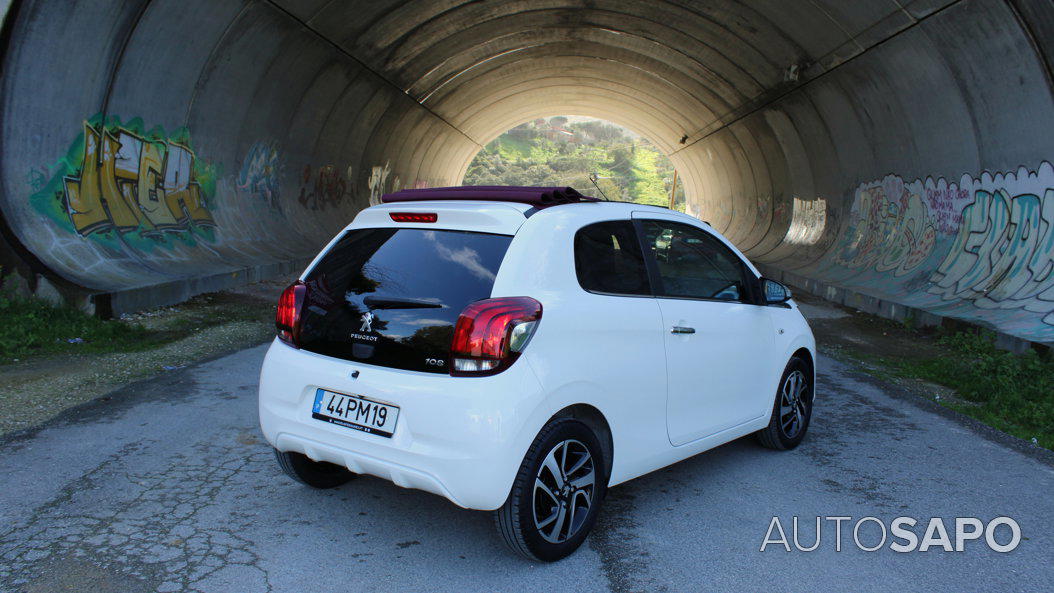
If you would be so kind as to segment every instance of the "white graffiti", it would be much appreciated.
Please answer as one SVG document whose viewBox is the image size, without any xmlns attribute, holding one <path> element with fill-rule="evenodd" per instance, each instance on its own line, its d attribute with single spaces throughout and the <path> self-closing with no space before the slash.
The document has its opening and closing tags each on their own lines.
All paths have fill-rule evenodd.
<svg viewBox="0 0 1054 593">
<path fill-rule="evenodd" d="M 796 245 L 814 245 L 819 241 L 825 231 L 827 212 L 827 202 L 822 198 L 811 200 L 804 200 L 794 197 L 792 208 L 792 220 L 785 237 L 784 242 Z"/>
<path fill-rule="evenodd" d="M 849 225 L 836 257 L 839 264 L 854 269 L 871 267 L 880 272 L 893 271 L 894 276 L 901 276 L 918 267 L 932 252 L 936 240 L 935 217 L 936 209 L 928 208 L 924 198 L 927 194 L 927 185 L 935 189 L 938 185 L 930 180 L 925 183 L 920 180 L 907 184 L 898 176 L 890 175 L 881 180 L 864 183 L 857 188 L 849 215 Z"/>
<path fill-rule="evenodd" d="M 385 185 L 390 172 L 390 162 L 386 162 L 384 166 L 376 166 L 372 167 L 371 174 L 368 183 L 368 187 L 370 191 L 370 195 L 369 202 L 371 206 L 380 204 L 381 197 L 385 192 Z"/>
<path fill-rule="evenodd" d="M 945 300 L 964 299 L 984 309 L 1018 309 L 1045 314 L 1044 322 L 1054 325 L 1054 167 L 1045 161 L 1036 173 L 1022 168 L 1015 174 L 984 174 L 979 180 L 964 176 L 959 186 L 968 190 L 974 199 L 962 211 L 962 220 L 951 249 L 931 279 L 930 292 L 942 296 Z"/>
</svg>

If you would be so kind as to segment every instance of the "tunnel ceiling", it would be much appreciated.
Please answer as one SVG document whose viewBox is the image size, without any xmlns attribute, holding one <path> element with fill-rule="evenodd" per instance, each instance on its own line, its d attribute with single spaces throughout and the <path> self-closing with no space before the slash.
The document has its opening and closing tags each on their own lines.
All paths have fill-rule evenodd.
<svg viewBox="0 0 1054 593">
<path fill-rule="evenodd" d="M 644 133 L 669 153 L 695 142 L 811 78 L 816 77 L 951 3 L 947 0 L 916 2 L 906 8 L 895 0 L 848 3 L 841 1 L 766 2 L 548 1 L 514 2 L 371 2 L 367 8 L 355 2 L 300 2 L 282 1 L 283 9 L 465 134 L 478 148 L 513 126 L 535 117 L 572 112 L 605 117 Z"/>
<path fill-rule="evenodd" d="M 182 0 L 67 2 L 30 0 L 14 2 L 5 22 L 1 204 L 9 237 L 49 271 L 90 290 L 120 291 L 309 256 L 360 209 L 394 188 L 457 184 L 477 150 L 507 129 L 536 117 L 564 114 L 591 115 L 618 123 L 645 135 L 670 156 L 685 183 L 689 212 L 711 222 L 754 259 L 803 276 L 940 313 L 974 319 L 1032 339 L 1054 340 L 1054 280 L 1051 276 L 1054 171 L 1049 164 L 1053 123 L 1050 62 L 1054 12 L 1050 0 L 715 0 L 705 1 L 565 0 L 503 1 Z"/>
</svg>

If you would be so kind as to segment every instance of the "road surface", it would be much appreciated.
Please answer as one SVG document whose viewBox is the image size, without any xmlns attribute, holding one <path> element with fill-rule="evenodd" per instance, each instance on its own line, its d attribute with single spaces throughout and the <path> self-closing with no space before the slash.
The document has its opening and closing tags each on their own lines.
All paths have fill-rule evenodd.
<svg viewBox="0 0 1054 593">
<path fill-rule="evenodd" d="M 809 437 L 796 452 L 772 452 L 745 438 L 613 489 L 594 535 L 573 557 L 552 565 L 530 564 L 504 551 L 487 514 L 463 510 L 438 497 L 367 477 L 332 491 L 313 491 L 282 476 L 256 426 L 256 382 L 265 347 L 257 347 L 138 383 L 64 415 L 36 431 L 6 440 L 0 448 L 0 591 L 206 591 L 210 592 L 305 591 L 795 591 L 831 590 L 1048 591 L 1054 580 L 1054 473 L 1048 455 L 1015 450 L 1002 439 L 977 430 L 824 357 L 820 362 L 819 399 Z M 964 552 L 893 553 L 888 546 L 870 554 L 856 548 L 847 522 L 840 552 L 835 550 L 833 522 L 822 522 L 821 544 L 815 552 L 787 551 L 779 544 L 760 548 L 775 515 L 790 536 L 791 516 L 798 516 L 802 547 L 813 542 L 816 516 L 878 517 L 887 527 L 896 516 L 914 517 L 923 526 L 934 516 L 953 529 L 955 517 L 1011 517 L 1019 523 L 1023 539 L 1012 553 L 994 553 L 981 540 L 967 542 Z M 863 523 L 861 541 L 869 547 L 879 540 L 878 525 Z"/>
</svg>

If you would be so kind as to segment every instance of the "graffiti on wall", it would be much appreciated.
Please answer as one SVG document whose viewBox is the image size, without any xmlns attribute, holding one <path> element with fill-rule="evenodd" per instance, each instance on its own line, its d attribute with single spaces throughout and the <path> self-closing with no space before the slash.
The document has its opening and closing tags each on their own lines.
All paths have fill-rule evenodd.
<svg viewBox="0 0 1054 593">
<path fill-rule="evenodd" d="M 169 138 L 164 140 L 148 138 L 122 127 L 93 126 L 85 121 L 83 163 L 80 173 L 64 177 L 64 193 L 67 210 L 77 232 L 83 235 L 114 229 L 122 233 L 137 230 L 143 233 L 167 230 L 184 230 L 191 224 L 214 227 L 214 221 L 194 175 L 194 155 L 187 145 Z"/>
<path fill-rule="evenodd" d="M 350 195 L 352 187 L 353 170 L 350 165 L 343 171 L 332 165 L 325 165 L 314 168 L 310 165 L 305 165 L 301 178 L 301 185 L 298 200 L 301 205 L 312 210 L 322 210 L 338 204 Z"/>
<path fill-rule="evenodd" d="M 243 161 L 239 174 L 237 184 L 238 189 L 260 197 L 273 209 L 280 209 L 280 193 L 279 176 L 281 172 L 281 166 L 278 147 L 276 142 L 257 142 L 252 145 Z"/>
<path fill-rule="evenodd" d="M 385 192 L 386 181 L 391 171 L 390 166 L 390 162 L 386 162 L 384 166 L 376 166 L 372 167 L 370 176 L 368 182 L 368 188 L 370 193 L 369 202 L 370 206 L 380 204 L 380 198 Z"/>
<path fill-rule="evenodd" d="M 856 189 L 848 220 L 848 226 L 836 256 L 837 263 L 852 269 L 873 268 L 881 272 L 892 271 L 895 276 L 901 276 L 918 267 L 932 252 L 936 239 L 936 227 L 923 196 L 928 195 L 921 181 L 906 185 L 900 177 L 889 175 L 882 180 L 862 184 Z M 934 208 L 934 214 L 940 211 Z"/>
<path fill-rule="evenodd" d="M 804 200 L 794 196 L 792 206 L 792 213 L 791 222 L 784 240 L 787 243 L 795 245 L 814 245 L 819 242 L 825 230 L 827 222 L 827 202 L 822 198 L 811 200 Z"/>
<path fill-rule="evenodd" d="M 846 268 L 903 276 L 916 271 L 904 288 L 938 296 L 947 303 L 965 301 L 983 309 L 1022 310 L 1039 314 L 1036 319 L 1054 326 L 1054 166 L 1044 161 L 1036 172 L 1024 168 L 1008 173 L 984 173 L 978 178 L 964 174 L 958 183 L 930 178 L 908 182 L 894 175 L 860 185 L 856 190 L 843 240 L 834 252 L 834 262 Z M 920 265 L 932 257 L 930 266 Z"/>
<path fill-rule="evenodd" d="M 176 236 L 189 241 L 194 234 L 211 240 L 215 223 L 209 203 L 215 192 L 217 168 L 198 159 L 190 144 L 189 134 L 184 127 L 169 134 L 159 127 L 145 132 L 139 118 L 123 124 L 115 117 L 105 123 L 97 116 L 84 122 L 83 131 L 72 144 L 67 154 L 51 171 L 51 181 L 45 183 L 36 175 L 31 187 L 37 191 L 29 198 L 38 210 L 50 216 L 55 222 L 84 237 L 105 242 L 122 237 L 125 245 L 143 241 L 139 246 L 149 246 L 165 242 L 164 236 Z"/>
<path fill-rule="evenodd" d="M 1054 167 L 1044 162 L 1037 173 L 1022 169 L 1015 173 L 990 175 L 986 173 L 979 179 L 963 178 L 960 187 L 967 188 L 972 199 L 961 211 L 961 219 L 951 248 L 932 277 L 929 292 L 939 295 L 946 300 L 958 299 L 969 300 L 979 307 L 989 309 L 1021 309 L 1046 315 L 1043 321 L 1054 326 Z"/>
</svg>

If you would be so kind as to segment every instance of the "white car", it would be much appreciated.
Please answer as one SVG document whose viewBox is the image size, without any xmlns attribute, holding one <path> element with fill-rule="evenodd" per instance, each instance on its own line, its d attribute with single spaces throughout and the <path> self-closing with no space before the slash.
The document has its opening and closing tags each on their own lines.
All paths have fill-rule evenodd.
<svg viewBox="0 0 1054 593">
<path fill-rule="evenodd" d="M 277 312 L 278 336 L 265 356 L 260 379 L 259 407 L 261 427 L 288 476 L 317 488 L 336 487 L 359 473 L 379 476 L 402 486 L 436 493 L 465 508 L 494 511 L 498 530 L 512 549 L 531 559 L 553 561 L 572 553 L 595 523 L 606 489 L 753 432 L 766 447 L 791 450 L 801 442 L 809 426 L 814 396 L 814 336 L 784 286 L 764 278 L 734 246 L 700 220 L 664 208 L 584 198 L 570 188 L 467 187 L 401 191 L 360 212 L 282 295 Z"/>
</svg>

